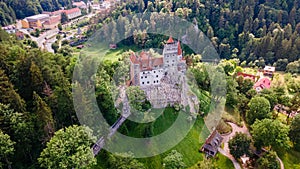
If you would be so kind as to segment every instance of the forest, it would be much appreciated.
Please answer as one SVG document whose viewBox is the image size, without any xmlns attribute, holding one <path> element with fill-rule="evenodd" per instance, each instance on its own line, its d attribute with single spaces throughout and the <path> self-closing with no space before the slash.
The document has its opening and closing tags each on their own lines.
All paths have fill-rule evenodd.
<svg viewBox="0 0 300 169">
<path fill-rule="evenodd" d="M 135 0 L 129 2 L 124 0 L 108 17 L 96 17 L 91 20 L 87 35 L 92 36 L 99 28 L 104 28 L 103 37 L 109 39 L 118 39 L 118 33 L 113 33 L 113 37 L 106 37 L 115 31 L 122 30 L 126 35 L 132 32 L 133 36 L 118 43 L 119 46 L 133 46 L 138 49 L 155 48 L 161 48 L 166 37 L 146 33 L 149 24 L 141 20 L 121 18 L 129 14 L 147 12 L 170 13 L 196 24 L 211 41 L 221 58 L 216 65 L 217 69 L 225 72 L 227 78 L 220 80 L 227 82 L 226 106 L 236 111 L 251 129 L 253 141 L 242 135 L 237 136 L 241 140 L 231 141 L 233 146 L 243 139 L 246 144 L 243 155 L 248 153 L 250 143 L 257 147 L 268 147 L 271 151 L 262 158 L 258 159 L 254 165 L 266 168 L 279 165 L 273 161 L 277 154 L 281 155 L 290 150 L 298 152 L 300 148 L 299 121 L 299 116 L 294 119 L 288 117 L 281 122 L 276 119 L 280 116 L 272 111 L 276 104 L 282 104 L 295 111 L 300 105 L 300 83 L 295 78 L 300 71 L 300 2 L 288 0 L 264 1 L 244 0 L 204 1 L 200 0 L 166 1 Z M 192 162 L 187 163 L 185 154 L 181 154 L 174 150 L 160 156 L 149 159 L 133 159 L 133 154 L 114 155 L 104 151 L 95 159 L 89 147 L 96 141 L 95 133 L 86 127 L 80 125 L 75 112 L 72 97 L 72 78 L 78 56 L 74 54 L 73 48 L 62 48 L 54 54 L 39 50 L 30 40 L 20 41 L 14 36 L 0 29 L 0 149 L 0 168 L 122 168 L 145 168 L 162 167 L 162 162 L 171 168 L 174 164 L 179 168 L 190 167 Z M 122 53 L 121 58 L 114 61 L 108 61 L 101 63 L 97 72 L 98 77 L 95 85 L 96 99 L 99 107 L 108 123 L 113 124 L 119 116 L 114 106 L 113 97 L 111 93 L 111 81 L 118 67 L 122 67 L 128 56 L 127 51 Z M 2 25 L 7 25 L 27 16 L 40 13 L 45 10 L 53 11 L 61 7 L 71 6 L 71 1 L 52 0 L 34 1 L 27 1 L 1 0 L 0 5 L 0 20 Z M 210 95 L 210 78 L 200 56 L 186 46 L 182 46 L 190 71 L 194 74 L 200 93 L 201 102 L 197 130 L 203 126 L 203 117 L 207 112 L 210 100 L 217 102 L 218 98 Z M 266 65 L 273 65 L 277 70 L 287 72 L 284 85 L 278 82 L 274 87 L 257 94 L 252 88 L 253 82 L 235 76 L 245 67 L 260 69 Z M 157 124 L 141 125 L 125 121 L 125 125 L 120 128 L 120 132 L 141 137 L 154 135 L 162 131 Z M 269 127 L 272 136 L 266 138 L 260 133 L 261 129 Z M 124 24 L 112 23 L 113 27 L 107 27 L 106 23 L 114 22 L 113 19 L 121 19 Z M 210 166 L 217 168 L 214 164 L 204 160 L 197 166 Z M 74 105 L 80 107 L 89 104 L 85 97 L 80 97 L 82 104 Z M 177 111 L 169 107 L 166 112 L 172 112 L 175 119 Z M 159 15 L 151 14 L 152 17 L 165 22 Z M 234 156 L 239 157 L 241 152 L 237 152 Z M 137 25 L 145 25 L 142 30 Z M 199 35 L 191 39 L 196 41 Z M 147 103 L 141 107 L 149 107 Z M 192 144 L 189 139 L 186 143 Z M 201 158 L 196 150 L 197 157 Z M 197 141 L 196 147 L 200 148 Z"/>
<path fill-rule="evenodd" d="M 300 15 L 299 2 L 286 0 L 280 1 L 257 1 L 253 0 L 247 1 L 234 0 L 220 1 L 211 0 L 207 1 L 196 0 L 178 1 L 161 1 L 135 0 L 130 3 L 126 3 L 125 8 L 121 6 L 113 12 L 111 19 L 95 18 L 94 22 L 99 22 L 99 24 L 91 26 L 91 31 L 101 28 L 103 23 L 109 22 L 113 19 L 133 13 L 153 12 L 164 13 L 172 13 L 197 25 L 201 31 L 205 33 L 210 39 L 220 55 L 222 59 L 229 59 L 238 58 L 241 62 L 250 66 L 263 68 L 266 64 L 275 66 L 276 70 L 287 71 L 294 73 L 299 72 L 300 32 Z M 131 44 L 137 45 L 138 42 L 145 42 L 139 45 L 143 47 L 152 47 L 158 44 L 151 44 L 151 42 L 156 42 L 159 40 L 148 38 L 142 33 L 147 30 L 151 23 L 144 23 L 140 21 L 139 25 L 146 24 L 144 30 L 140 30 L 140 28 L 136 28 L 132 22 L 137 22 L 137 20 L 130 20 L 128 21 L 122 20 L 123 25 L 119 25 L 114 28 L 108 29 L 108 31 L 119 31 L 126 30 L 126 33 L 135 32 L 138 38 L 134 41 L 133 37 L 126 45 Z M 118 36 L 117 33 L 112 35 Z"/>
</svg>

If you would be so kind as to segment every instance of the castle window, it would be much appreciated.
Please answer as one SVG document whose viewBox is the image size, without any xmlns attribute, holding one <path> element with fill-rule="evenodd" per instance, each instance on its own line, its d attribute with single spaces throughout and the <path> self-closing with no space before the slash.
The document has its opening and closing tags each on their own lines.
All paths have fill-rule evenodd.
<svg viewBox="0 0 300 169">
<path fill-rule="evenodd" d="M 158 84 L 158 79 L 157 82 Z"/>
<path fill-rule="evenodd" d="M 155 81 L 154 82 L 155 84 Z"/>
<path fill-rule="evenodd" d="M 143 79 L 143 76 L 141 76 L 141 79 Z"/>
<path fill-rule="evenodd" d="M 153 72 L 156 73 L 156 71 Z"/>
<path fill-rule="evenodd" d="M 144 82 L 141 83 L 144 84 Z"/>
<path fill-rule="evenodd" d="M 158 75 L 155 76 L 158 78 Z"/>
<path fill-rule="evenodd" d="M 148 80 L 147 84 L 151 83 L 149 82 Z"/>
</svg>

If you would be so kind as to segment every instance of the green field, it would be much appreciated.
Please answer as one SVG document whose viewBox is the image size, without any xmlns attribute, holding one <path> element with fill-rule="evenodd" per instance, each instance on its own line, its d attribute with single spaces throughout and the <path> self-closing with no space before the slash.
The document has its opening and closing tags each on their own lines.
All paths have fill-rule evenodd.
<svg viewBox="0 0 300 169">
<path fill-rule="evenodd" d="M 140 49 L 136 46 L 118 46 L 118 48 L 116 49 L 110 49 L 107 47 L 103 46 L 103 44 L 99 44 L 98 46 L 90 47 L 89 47 L 82 49 L 80 53 L 85 55 L 92 56 L 104 57 L 100 59 L 103 61 L 108 61 L 115 62 L 122 58 L 122 53 L 126 52 L 127 51 L 131 50 L 135 52 L 139 51 Z"/>
<path fill-rule="evenodd" d="M 203 154 L 198 151 L 209 132 L 204 132 L 204 134 L 200 134 L 205 122 L 200 118 L 196 120 L 194 125 L 185 138 L 178 144 L 172 150 L 176 150 L 181 153 L 184 157 L 184 163 L 189 167 L 195 165 L 199 161 L 203 159 Z M 175 112 L 173 108 L 167 108 L 164 112 L 162 116 L 161 116 L 155 121 L 153 131 L 155 135 L 161 133 L 166 130 L 171 126 L 178 116 L 178 112 Z M 144 164 L 148 169 L 156 168 L 162 168 L 162 160 L 171 150 L 162 154 L 148 158 L 137 159 Z M 134 137 L 141 137 L 141 134 L 144 129 L 144 124 L 140 124 L 139 126 L 129 132 L 128 135 Z M 106 160 L 103 159 L 101 154 L 97 156 L 98 164 L 96 168 L 105 168 Z M 132 146 L 127 144 L 126 144 L 126 146 Z"/>
<path fill-rule="evenodd" d="M 232 161 L 223 155 L 219 153 L 218 153 L 214 159 L 212 160 L 214 161 L 218 168 L 223 169 L 234 169 L 234 165 L 233 165 Z"/>
<path fill-rule="evenodd" d="M 192 128 L 185 138 L 177 145 L 172 149 L 176 150 L 181 153 L 184 157 L 184 161 L 187 166 L 191 166 L 203 158 L 203 155 L 198 151 L 202 144 L 199 140 L 205 140 L 206 136 L 203 137 L 205 138 L 200 139 L 200 134 L 202 129 L 204 125 L 204 123 L 203 119 L 197 119 L 197 120 Z M 166 108 L 162 116 L 161 116 L 154 122 L 154 126 L 153 130 L 154 134 L 155 135 L 159 134 L 167 130 L 174 122 L 177 118 L 179 113 L 177 112 L 172 108 Z M 170 152 L 171 150 L 169 150 L 169 151 L 157 156 L 152 157 L 148 158 L 140 159 L 139 160 L 144 163 L 147 168 L 162 168 L 162 161 L 166 154 Z M 141 134 L 144 129 L 143 126 L 145 125 L 141 124 L 133 130 L 130 131 L 129 135 L 137 137 L 140 137 Z M 176 135 L 176 131 L 174 131 L 175 136 Z"/>
</svg>

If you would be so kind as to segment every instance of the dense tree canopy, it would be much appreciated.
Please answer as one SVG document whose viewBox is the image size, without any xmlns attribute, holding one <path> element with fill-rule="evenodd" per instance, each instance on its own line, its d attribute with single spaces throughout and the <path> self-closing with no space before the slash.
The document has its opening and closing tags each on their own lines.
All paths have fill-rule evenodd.
<svg viewBox="0 0 300 169">
<path fill-rule="evenodd" d="M 185 167 L 186 166 L 184 162 L 183 163 L 183 158 L 182 154 L 176 151 L 177 150 L 172 150 L 163 160 L 163 162 L 164 168 L 169 169 L 180 169 Z"/>
<path fill-rule="evenodd" d="M 259 158 L 257 162 L 258 166 L 258 169 L 279 169 L 280 167 L 279 161 L 277 160 L 277 156 L 276 152 L 272 151 L 270 151 L 263 154 L 263 156 Z"/>
<path fill-rule="evenodd" d="M 55 168 L 63 168 L 67 169 L 72 168 L 89 168 L 97 162 L 90 147 L 95 140 L 92 134 L 92 131 L 86 127 L 78 126 L 70 126 L 70 127 L 57 131 L 51 140 L 47 144 L 46 148 L 42 152 L 38 160 L 42 168 L 46 168 L 50 169 Z"/>
<path fill-rule="evenodd" d="M 34 15 L 37 14 L 42 13 L 42 11 L 53 11 L 58 10 L 61 8 L 59 7 L 64 7 L 68 8 L 72 7 L 72 1 L 70 0 L 28 0 L 24 1 L 12 0 L 2 0 L 0 3 L 0 25 L 7 25 L 13 23 L 17 19 L 22 19 L 28 16 Z"/>
<path fill-rule="evenodd" d="M 270 104 L 268 100 L 266 98 L 262 97 L 255 97 L 251 99 L 249 103 L 249 110 L 246 115 L 247 122 L 250 124 L 253 124 L 257 118 L 258 121 L 259 120 L 261 120 L 265 118 L 269 118 L 270 116 Z"/>
<path fill-rule="evenodd" d="M 246 134 L 241 133 L 237 133 L 229 142 L 229 143 L 230 154 L 232 154 L 234 158 L 239 159 L 241 156 L 246 155 L 250 155 L 249 148 L 250 148 L 251 140 Z"/>
<path fill-rule="evenodd" d="M 110 168 L 119 169 L 143 169 L 145 168 L 143 164 L 138 161 L 139 160 L 134 159 L 134 156 L 130 153 L 124 153 L 120 154 L 110 155 L 109 160 Z"/>
<path fill-rule="evenodd" d="M 288 138 L 289 127 L 281 123 L 280 121 L 276 120 L 266 119 L 262 119 L 264 120 L 256 120 L 254 124 L 250 127 L 252 128 L 251 132 L 254 143 L 254 145 L 258 148 L 264 147 L 268 147 L 277 149 L 278 148 L 285 149 L 289 148 L 289 136 Z"/>
<path fill-rule="evenodd" d="M 11 140 L 9 135 L 5 134 L 0 130 L 0 168 L 11 168 L 11 166 L 10 159 L 14 152 L 14 145 L 16 143 Z"/>
<path fill-rule="evenodd" d="M 291 124 L 290 131 L 289 130 L 289 135 L 291 140 L 297 147 L 298 148 L 299 148 L 300 140 L 300 115 L 297 115 L 293 120 Z"/>
</svg>

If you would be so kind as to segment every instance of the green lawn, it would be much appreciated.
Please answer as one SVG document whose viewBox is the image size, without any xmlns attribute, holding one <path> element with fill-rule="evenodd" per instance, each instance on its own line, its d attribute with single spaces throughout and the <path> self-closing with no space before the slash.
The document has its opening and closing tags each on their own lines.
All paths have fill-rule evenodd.
<svg viewBox="0 0 300 169">
<path fill-rule="evenodd" d="M 204 125 L 204 122 L 202 118 L 196 120 L 194 125 L 190 131 L 184 139 L 172 149 L 173 150 L 175 149 L 183 155 L 185 164 L 189 167 L 194 165 L 199 161 L 203 159 L 203 154 L 199 152 L 199 149 L 203 143 L 203 142 L 209 133 L 207 131 L 200 133 Z M 161 116 L 155 121 L 153 131 L 155 136 L 156 135 L 163 132 L 169 128 L 177 118 L 179 113 L 175 112 L 173 108 L 167 108 Z M 150 169 L 155 168 L 162 168 L 162 160 L 171 150 L 162 154 L 149 158 L 145 158 L 137 159 L 141 162 L 144 163 L 145 167 Z M 144 124 L 141 124 L 134 128 L 135 129 L 130 129 L 128 135 L 136 137 L 141 137 L 141 134 L 144 129 Z M 103 151 L 101 151 L 100 155 L 97 156 L 98 162 L 97 166 L 94 168 L 105 168 L 106 164 L 106 160 L 104 158 Z M 126 142 L 126 146 L 136 146 L 134 145 L 128 145 Z M 173 133 L 176 134 L 176 132 Z"/>
<path fill-rule="evenodd" d="M 233 165 L 232 161 L 223 155 L 219 153 L 218 153 L 214 159 L 212 160 L 216 163 L 214 164 L 217 164 L 217 167 L 221 169 L 234 169 L 234 165 Z"/>
<path fill-rule="evenodd" d="M 300 152 L 296 151 L 292 149 L 290 150 L 288 150 L 284 155 L 280 155 L 280 157 L 284 164 L 285 168 L 286 169 L 300 169 Z"/>
<path fill-rule="evenodd" d="M 135 51 L 135 52 L 141 50 L 136 46 L 118 46 L 118 48 L 116 49 L 109 49 L 108 47 L 102 46 L 105 44 L 99 44 L 98 46 L 92 47 L 83 48 L 81 52 L 86 55 L 102 57 L 104 57 L 100 59 L 103 61 L 110 61 L 115 62 L 122 57 L 122 53 L 123 53 L 130 50 Z"/>
<path fill-rule="evenodd" d="M 243 122 L 243 120 L 238 110 L 235 109 L 231 107 L 227 106 L 225 107 L 225 111 L 222 115 L 222 118 L 226 121 L 234 123 L 240 126 L 242 126 Z"/>
<path fill-rule="evenodd" d="M 184 161 L 187 166 L 191 166 L 198 162 L 198 161 L 203 159 L 203 155 L 199 152 L 199 148 L 201 147 L 202 143 L 200 143 L 200 140 L 205 140 L 206 136 L 205 135 L 204 139 L 200 139 L 200 133 L 203 127 L 204 123 L 203 119 L 198 119 L 190 131 L 184 139 L 172 149 L 172 150 L 176 150 L 181 153 L 184 157 Z M 164 114 L 161 116 L 155 121 L 153 130 L 154 134 L 155 135 L 159 134 L 167 130 L 174 122 L 178 116 L 178 115 L 177 111 L 176 113 L 173 108 L 169 108 L 165 109 Z M 152 157 L 148 158 L 139 159 L 140 161 L 144 163 L 147 168 L 162 168 L 162 162 L 163 158 L 171 151 L 170 149 L 169 151 L 157 156 Z M 135 130 L 131 131 L 129 135 L 133 135 L 138 136 L 142 133 L 143 129 L 143 125 L 138 126 Z M 176 134 L 176 132 L 173 133 Z"/>
</svg>

